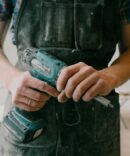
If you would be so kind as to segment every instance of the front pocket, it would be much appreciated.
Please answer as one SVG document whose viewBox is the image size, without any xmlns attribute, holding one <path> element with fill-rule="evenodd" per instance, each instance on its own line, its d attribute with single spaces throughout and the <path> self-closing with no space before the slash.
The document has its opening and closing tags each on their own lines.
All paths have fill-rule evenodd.
<svg viewBox="0 0 130 156">
<path fill-rule="evenodd" d="M 72 45 L 72 41 L 73 33 L 72 35 L 73 25 L 73 3 L 69 2 L 68 3 L 62 2 L 63 3 L 56 2 L 52 2 L 42 1 L 41 6 L 41 11 L 40 9 L 41 14 L 40 25 L 42 34 L 41 37 L 41 41 L 40 46 L 45 47 L 71 47 Z"/>
<path fill-rule="evenodd" d="M 111 102 L 114 106 L 114 108 L 107 108 L 99 103 L 100 102 L 95 101 L 95 126 L 94 130 L 95 128 L 94 141 L 97 142 L 98 142 L 106 140 L 111 139 L 115 136 L 119 135 L 119 128 L 120 130 L 119 125 L 120 125 L 119 116 L 119 108 L 118 95 L 114 94 L 116 95 L 108 96 L 107 99 L 111 101 Z"/>
<path fill-rule="evenodd" d="M 2 139 L 0 143 L 0 154 L 3 156 L 34 156 L 32 155 L 37 156 L 42 156 L 55 155 L 56 144 L 51 146 L 45 147 L 41 145 L 42 146 L 38 146 L 35 144 L 34 146 L 23 144 L 24 145 L 19 144 L 15 144 L 8 141 L 10 140 L 4 139 Z M 2 132 L 1 134 L 3 135 Z"/>
<path fill-rule="evenodd" d="M 84 50 L 92 49 L 93 50 L 100 49 L 102 46 L 103 30 L 102 32 L 103 18 L 103 5 L 95 3 L 77 3 L 75 7 L 75 35 L 77 46 L 79 49 Z"/>
</svg>

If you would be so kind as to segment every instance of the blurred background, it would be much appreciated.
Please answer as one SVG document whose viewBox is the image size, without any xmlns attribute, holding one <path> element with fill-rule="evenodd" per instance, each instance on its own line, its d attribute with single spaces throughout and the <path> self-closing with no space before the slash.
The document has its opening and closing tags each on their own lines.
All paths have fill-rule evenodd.
<svg viewBox="0 0 130 156">
<path fill-rule="evenodd" d="M 130 80 L 128 81 L 120 87 L 115 90 L 120 94 L 120 101 L 121 113 L 120 111 L 121 117 L 121 151 L 121 156 L 130 156 Z M 17 60 L 16 49 L 14 45 L 13 46 L 11 39 L 12 41 L 12 34 L 10 30 L 10 28 L 6 36 L 4 43 L 4 50 L 6 55 L 13 65 L 14 64 L 18 61 Z M 4 87 L 1 81 L 0 84 L 0 123 L 2 120 L 3 114 L 3 110 L 5 103 L 7 92 L 7 91 Z M 115 59 L 117 58 L 119 54 L 118 51 L 118 47 L 117 49 L 113 57 L 113 58 L 110 63 Z"/>
</svg>

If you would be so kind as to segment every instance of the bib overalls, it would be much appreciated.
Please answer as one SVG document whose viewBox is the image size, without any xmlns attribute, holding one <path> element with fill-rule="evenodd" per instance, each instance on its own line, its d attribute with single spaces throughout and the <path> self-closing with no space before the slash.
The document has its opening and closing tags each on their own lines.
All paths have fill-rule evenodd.
<svg viewBox="0 0 130 156">
<path fill-rule="evenodd" d="M 30 47 L 41 48 L 64 61 L 69 65 L 80 62 L 84 62 L 89 65 L 90 65 L 99 70 L 108 66 L 108 63 L 114 54 L 116 45 L 120 38 L 120 14 L 121 0 L 23 0 L 16 23 L 15 32 L 15 36 L 19 60 L 16 67 L 24 71 L 28 70 L 28 66 L 22 60 L 22 56 L 24 49 Z M 46 129 L 42 136 L 32 142 L 25 144 L 19 144 L 3 126 L 1 132 L 0 155 L 3 156 L 74 156 L 120 156 L 120 136 L 119 113 L 119 107 L 118 96 L 113 90 L 107 97 L 115 107 L 113 109 L 104 107 L 98 102 L 94 100 L 87 102 L 82 101 L 75 103 L 70 99 L 64 106 L 58 103 L 57 99 L 51 99 L 42 110 L 42 114 L 45 121 Z M 12 106 L 11 101 L 11 96 L 9 93 L 6 105 L 6 111 L 7 113 Z"/>
</svg>

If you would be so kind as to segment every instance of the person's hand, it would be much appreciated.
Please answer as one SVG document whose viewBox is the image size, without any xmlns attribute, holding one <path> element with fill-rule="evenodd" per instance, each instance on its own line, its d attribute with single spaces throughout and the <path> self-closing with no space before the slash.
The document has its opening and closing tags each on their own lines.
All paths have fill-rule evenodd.
<svg viewBox="0 0 130 156">
<path fill-rule="evenodd" d="M 110 82 L 109 84 L 110 79 L 108 75 L 108 77 L 104 76 L 101 71 L 98 71 L 92 67 L 82 62 L 75 64 L 67 67 L 62 70 L 57 81 L 57 90 L 61 92 L 59 96 L 58 97 L 58 101 L 60 102 L 64 102 L 68 99 L 71 98 L 75 101 L 77 102 L 78 101 L 81 99 L 86 102 L 89 101 L 98 95 L 106 95 L 110 93 L 113 88 L 112 89 Z"/>
<path fill-rule="evenodd" d="M 57 97 L 59 93 L 57 90 L 45 82 L 44 82 L 33 77 L 31 75 L 29 72 L 19 72 L 11 81 L 8 88 L 9 90 L 12 94 L 12 101 L 15 106 L 27 111 L 36 111 L 41 109 L 46 103 L 50 98 L 51 96 L 53 97 Z"/>
</svg>

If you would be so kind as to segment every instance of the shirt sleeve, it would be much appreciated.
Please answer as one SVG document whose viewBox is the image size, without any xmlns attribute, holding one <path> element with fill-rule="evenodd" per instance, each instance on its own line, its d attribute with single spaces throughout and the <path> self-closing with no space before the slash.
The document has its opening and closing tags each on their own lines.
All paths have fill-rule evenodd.
<svg viewBox="0 0 130 156">
<path fill-rule="evenodd" d="M 4 21 L 8 19 L 12 16 L 13 8 L 14 8 L 13 1 L 14 0 L 0 0 L 0 21 Z"/>
<path fill-rule="evenodd" d="M 123 7 L 121 11 L 122 17 L 124 23 L 130 23 L 130 0 L 124 0 Z"/>
</svg>

